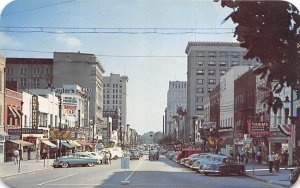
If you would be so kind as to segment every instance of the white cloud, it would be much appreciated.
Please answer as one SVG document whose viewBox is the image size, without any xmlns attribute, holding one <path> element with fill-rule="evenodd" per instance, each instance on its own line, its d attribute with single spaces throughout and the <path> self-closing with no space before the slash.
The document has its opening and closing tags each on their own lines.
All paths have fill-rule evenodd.
<svg viewBox="0 0 300 188">
<path fill-rule="evenodd" d="M 11 2 L 15 0 L 1 0 L 0 5 L 0 17 L 1 17 L 2 12 L 7 5 Z"/>
<path fill-rule="evenodd" d="M 21 43 L 17 40 L 11 37 L 10 36 L 0 32 L 0 48 L 16 48 L 21 46 Z"/>
<path fill-rule="evenodd" d="M 68 35 L 64 33 L 61 33 L 56 35 L 56 40 L 60 43 L 66 46 L 67 47 L 69 47 L 74 48 L 72 47 L 77 47 L 81 46 L 82 43 L 81 42 L 78 38 L 71 36 Z"/>
</svg>

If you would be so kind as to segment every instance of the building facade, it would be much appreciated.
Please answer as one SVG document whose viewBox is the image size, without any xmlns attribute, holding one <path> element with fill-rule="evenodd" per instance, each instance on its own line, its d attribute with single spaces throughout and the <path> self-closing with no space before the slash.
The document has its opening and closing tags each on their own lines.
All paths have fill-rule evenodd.
<svg viewBox="0 0 300 188">
<path fill-rule="evenodd" d="M 79 53 L 71 53 L 55 52 L 53 62 L 53 88 L 60 88 L 67 84 L 71 85 L 74 84 L 80 85 L 87 92 L 89 103 L 89 109 L 90 119 L 93 118 L 95 127 L 95 135 L 101 138 L 101 133 L 103 122 L 103 88 L 104 84 L 103 77 L 104 70 L 101 64 L 94 54 Z"/>
<path fill-rule="evenodd" d="M 186 130 L 185 137 L 188 138 L 192 134 L 192 140 L 195 140 L 194 135 L 194 126 L 195 119 L 202 119 L 204 114 L 204 97 L 216 87 L 220 82 L 221 76 L 225 74 L 231 67 L 245 65 L 249 66 L 257 64 L 257 62 L 253 60 L 245 60 L 243 57 L 246 51 L 246 49 L 240 47 L 239 43 L 217 42 L 188 42 L 185 52 L 187 56 L 187 107 Z"/>
<path fill-rule="evenodd" d="M 6 132 L 5 134 L 4 127 L 4 119 L 5 101 L 5 57 L 4 57 L 0 55 L 0 163 L 3 162 L 4 162 L 4 152 L 5 150 L 4 145 L 6 137 L 5 139 L 5 137 L 8 136 Z"/>
<path fill-rule="evenodd" d="M 179 109 L 183 111 L 183 112 L 186 111 L 187 107 L 187 82 L 185 81 L 169 81 L 169 87 L 167 95 L 167 100 L 166 117 L 166 135 L 169 136 L 175 134 L 176 138 L 177 139 L 182 138 L 184 133 L 184 125 L 181 120 L 181 123 L 180 120 L 180 115 L 178 112 Z"/>
</svg>

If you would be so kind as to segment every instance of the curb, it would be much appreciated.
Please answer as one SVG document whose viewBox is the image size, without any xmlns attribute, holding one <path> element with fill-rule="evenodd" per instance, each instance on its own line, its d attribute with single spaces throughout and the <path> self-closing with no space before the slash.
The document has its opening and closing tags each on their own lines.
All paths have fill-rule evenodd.
<svg viewBox="0 0 300 188">
<path fill-rule="evenodd" d="M 285 187 L 289 187 L 289 185 L 283 184 L 276 181 L 268 180 L 263 179 L 256 176 L 257 175 L 252 175 L 246 174 L 244 175 L 250 178 L 265 182 L 271 184 L 277 185 Z"/>
<path fill-rule="evenodd" d="M 49 170 L 52 168 L 46 168 L 42 169 L 38 169 L 22 172 L 13 174 L 5 175 L 1 176 L 0 178 L 6 178 L 15 176 L 25 174 L 34 173 L 40 171 Z"/>
</svg>

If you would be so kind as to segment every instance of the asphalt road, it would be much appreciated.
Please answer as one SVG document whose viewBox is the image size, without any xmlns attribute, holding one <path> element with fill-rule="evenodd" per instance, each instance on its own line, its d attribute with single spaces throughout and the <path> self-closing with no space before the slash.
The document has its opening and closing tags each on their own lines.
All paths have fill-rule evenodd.
<svg viewBox="0 0 300 188">
<path fill-rule="evenodd" d="M 125 172 L 121 167 L 121 160 L 112 161 L 112 165 L 99 165 L 92 167 L 80 167 L 60 168 L 43 171 L 35 173 L 20 175 L 2 179 L 8 187 L 15 188 L 33 188 L 37 187 L 42 188 L 77 187 L 84 188 L 91 187 L 95 188 L 100 187 L 108 188 L 123 187 L 134 187 L 138 188 L 142 187 L 175 188 L 191 187 L 220 188 L 263 188 L 276 187 L 276 186 L 259 181 L 243 176 L 234 176 L 236 175 L 222 177 L 216 176 L 205 176 L 194 172 L 189 169 L 182 167 L 176 163 L 162 156 L 158 161 L 149 161 L 146 155 L 139 160 L 130 160 L 130 169 Z M 124 183 L 130 183 L 125 185 Z"/>
</svg>

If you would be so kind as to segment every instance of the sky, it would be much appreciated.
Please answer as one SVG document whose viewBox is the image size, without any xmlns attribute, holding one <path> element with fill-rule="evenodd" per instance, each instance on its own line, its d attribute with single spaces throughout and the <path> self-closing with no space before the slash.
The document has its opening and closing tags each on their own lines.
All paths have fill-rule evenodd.
<svg viewBox="0 0 300 188">
<path fill-rule="evenodd" d="M 129 77 L 127 96 L 127 123 L 140 134 L 152 131 L 162 131 L 164 111 L 167 105 L 167 94 L 169 81 L 187 81 L 187 61 L 185 49 L 189 41 L 213 41 L 232 42 L 236 41 L 232 33 L 235 26 L 231 20 L 223 23 L 224 18 L 230 14 L 232 10 L 228 8 L 222 8 L 219 2 L 213 2 L 213 0 L 117 0 L 0 0 L 0 14 L 2 10 L 0 22 L 0 54 L 6 57 L 53 58 L 53 52 L 73 52 L 92 53 L 96 55 L 105 69 L 105 77 L 111 73 L 125 75 Z"/>
</svg>

